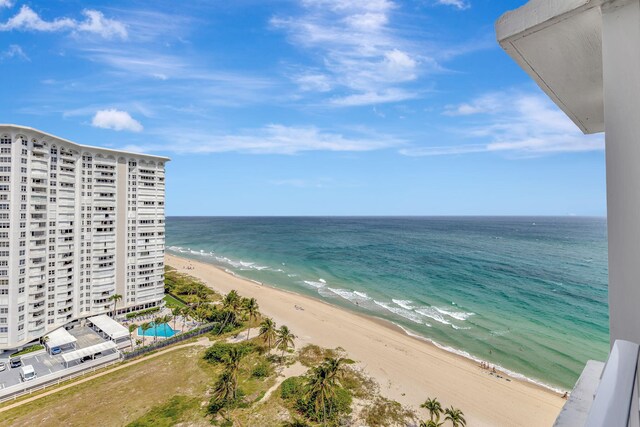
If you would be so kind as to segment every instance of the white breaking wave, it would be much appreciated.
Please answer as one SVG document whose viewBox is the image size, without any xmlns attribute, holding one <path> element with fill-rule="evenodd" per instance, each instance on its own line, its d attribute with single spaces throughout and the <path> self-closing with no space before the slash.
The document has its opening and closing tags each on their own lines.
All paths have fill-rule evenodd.
<svg viewBox="0 0 640 427">
<path fill-rule="evenodd" d="M 470 312 L 461 312 L 451 311 L 437 307 L 434 307 L 438 312 L 442 314 L 453 318 L 461 321 L 465 321 L 467 319 L 471 316 L 475 314 L 476 313 Z"/>
<path fill-rule="evenodd" d="M 419 314 L 432 319 L 440 323 L 448 325 L 451 325 L 451 322 L 447 321 L 439 312 L 432 307 L 422 307 L 424 308 L 415 309 L 415 312 Z"/>
<path fill-rule="evenodd" d="M 399 306 L 405 309 L 409 310 L 413 310 L 414 308 L 412 305 L 413 301 L 409 300 L 406 300 L 392 299 L 393 302 Z"/>
<path fill-rule="evenodd" d="M 374 301 L 375 304 L 391 312 L 407 319 L 415 323 L 421 324 L 425 324 L 421 319 L 419 315 L 412 311 L 407 309 L 390 306 L 389 304 L 375 300 Z"/>
<path fill-rule="evenodd" d="M 326 282 L 322 282 L 305 280 L 304 283 L 315 288 L 321 288 L 325 286 L 326 284 Z"/>
<path fill-rule="evenodd" d="M 364 293 L 349 290 L 345 289 L 339 289 L 328 287 L 326 289 L 330 290 L 330 291 L 339 296 L 353 303 L 357 303 L 355 302 L 370 300 L 370 298 Z"/>
</svg>

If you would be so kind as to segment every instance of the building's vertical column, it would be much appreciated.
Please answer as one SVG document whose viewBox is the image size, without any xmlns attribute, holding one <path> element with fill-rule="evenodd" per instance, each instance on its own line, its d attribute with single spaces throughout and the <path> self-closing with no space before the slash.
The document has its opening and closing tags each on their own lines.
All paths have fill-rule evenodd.
<svg viewBox="0 0 640 427">
<path fill-rule="evenodd" d="M 606 145 L 607 189 L 609 255 L 609 283 L 610 335 L 611 343 L 618 338 L 640 343 L 640 0 L 632 0 L 621 5 L 617 2 L 602 8 L 603 30 L 603 68 Z"/>
<path fill-rule="evenodd" d="M 116 205 L 115 214 L 116 252 L 115 273 L 116 293 L 122 296 L 122 300 L 117 306 L 124 307 L 131 305 L 128 300 L 130 297 L 127 280 L 128 239 L 128 231 L 129 227 L 128 220 L 128 215 L 127 196 L 129 179 L 127 162 L 125 158 L 121 157 L 117 159 L 115 179 L 116 177 Z"/>
</svg>

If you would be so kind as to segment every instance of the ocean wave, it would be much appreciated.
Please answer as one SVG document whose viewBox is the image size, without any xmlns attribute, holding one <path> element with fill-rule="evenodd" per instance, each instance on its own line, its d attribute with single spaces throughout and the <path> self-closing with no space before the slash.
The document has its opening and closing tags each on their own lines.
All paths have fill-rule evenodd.
<svg viewBox="0 0 640 427">
<path fill-rule="evenodd" d="M 327 287 L 326 289 L 343 298 L 353 303 L 357 303 L 360 301 L 366 301 L 372 299 L 365 293 L 344 289 L 335 288 Z"/>
<path fill-rule="evenodd" d="M 470 316 L 474 315 L 476 313 L 469 312 L 465 312 L 449 311 L 449 310 L 437 307 L 434 307 L 438 312 L 442 314 L 458 320 L 463 321 L 467 320 Z"/>
<path fill-rule="evenodd" d="M 443 324 L 447 325 L 451 325 L 451 322 L 447 321 L 435 308 L 431 307 L 424 307 L 414 310 L 421 315 L 429 318 Z"/>
<path fill-rule="evenodd" d="M 433 340 L 413 332 L 399 324 L 395 323 L 394 324 L 404 331 L 407 335 L 430 343 L 443 350 L 463 357 L 478 363 L 485 362 L 495 366 L 496 370 L 503 372 L 512 378 L 535 384 L 560 394 L 566 391 L 555 387 L 538 380 L 526 376 L 517 372 L 507 369 L 500 365 L 495 364 L 477 357 L 465 351 L 456 349 L 452 347 L 441 344 Z"/>
<path fill-rule="evenodd" d="M 419 315 L 412 311 L 402 308 L 394 307 L 387 303 L 382 302 L 375 300 L 374 301 L 375 304 L 393 313 L 409 320 L 415 323 L 420 324 L 426 324 L 422 320 Z"/>
<path fill-rule="evenodd" d="M 305 280 L 304 283 L 315 288 L 321 288 L 325 286 L 326 284 L 326 282 L 315 281 Z"/>
<path fill-rule="evenodd" d="M 397 305 L 405 309 L 409 310 L 413 310 L 415 307 L 412 306 L 413 301 L 409 300 L 392 299 L 393 302 Z"/>
</svg>

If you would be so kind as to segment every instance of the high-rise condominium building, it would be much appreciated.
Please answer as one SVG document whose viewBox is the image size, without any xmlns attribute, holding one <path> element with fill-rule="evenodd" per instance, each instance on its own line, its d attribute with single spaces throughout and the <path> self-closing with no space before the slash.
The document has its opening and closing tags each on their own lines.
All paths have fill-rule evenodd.
<svg viewBox="0 0 640 427">
<path fill-rule="evenodd" d="M 123 297 L 116 303 L 118 311 L 152 307 L 161 304 L 164 290 L 165 174 L 164 165 L 168 158 L 81 145 L 31 128 L 12 125 L 0 125 L 0 350 L 19 348 L 55 329 L 91 315 L 108 312 L 114 308 L 113 294 Z"/>
</svg>

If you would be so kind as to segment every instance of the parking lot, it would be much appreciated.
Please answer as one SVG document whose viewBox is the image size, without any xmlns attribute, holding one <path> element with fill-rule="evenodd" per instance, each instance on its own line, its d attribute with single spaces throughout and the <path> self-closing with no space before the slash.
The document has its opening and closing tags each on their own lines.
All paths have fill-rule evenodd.
<svg viewBox="0 0 640 427">
<path fill-rule="evenodd" d="M 65 366 L 63 362 L 62 354 L 101 343 L 106 341 L 100 335 L 88 327 L 76 327 L 68 331 L 77 339 L 75 349 L 69 346 L 64 348 L 61 354 L 53 356 L 47 353 L 31 354 L 20 356 L 23 365 L 32 365 L 38 377 L 41 377 L 52 373 L 64 370 Z M 9 368 L 8 357 L 0 360 L 1 361 L 7 363 L 7 369 L 0 373 L 0 390 L 20 383 L 20 368 Z M 69 363 L 69 367 L 80 364 L 79 360 Z"/>
</svg>

